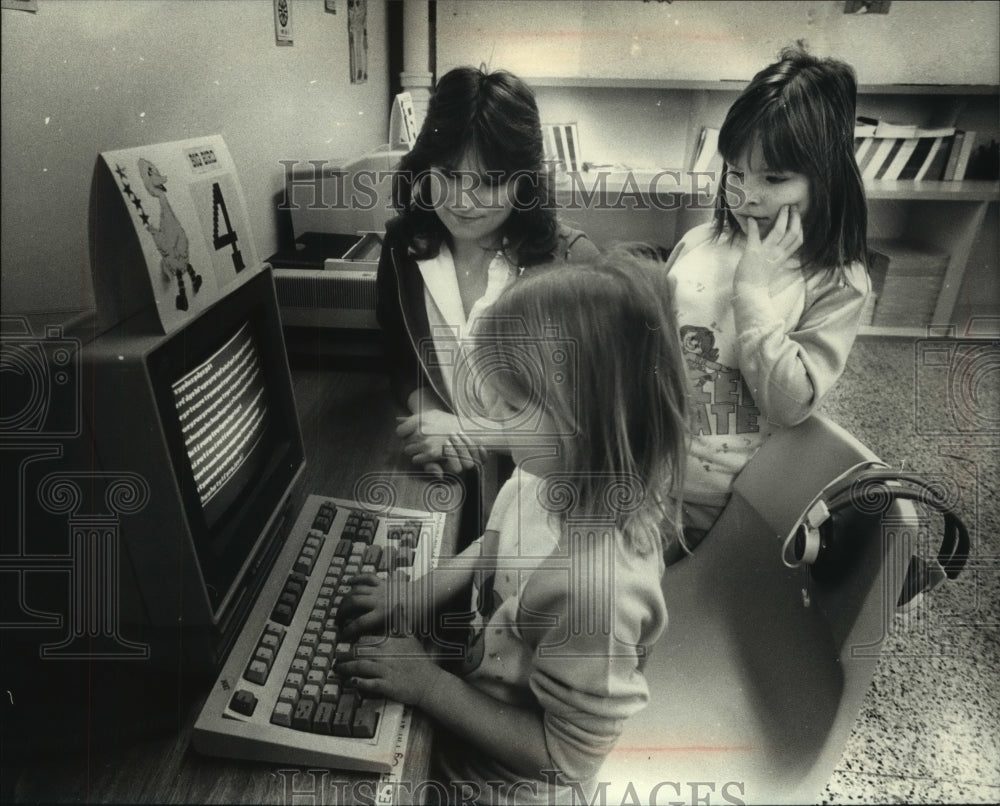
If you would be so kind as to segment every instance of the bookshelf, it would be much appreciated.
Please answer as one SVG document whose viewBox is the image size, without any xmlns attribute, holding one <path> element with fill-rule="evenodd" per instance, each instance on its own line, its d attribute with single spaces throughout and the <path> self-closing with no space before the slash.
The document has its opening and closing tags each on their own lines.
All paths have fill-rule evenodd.
<svg viewBox="0 0 1000 806">
<path fill-rule="evenodd" d="M 702 127 L 720 125 L 729 106 L 747 82 L 634 78 L 526 76 L 526 80 L 535 89 L 544 122 L 575 122 L 579 127 L 583 160 L 607 172 L 601 192 L 616 199 L 626 183 L 624 175 L 630 167 L 641 180 L 661 171 L 681 172 L 681 181 L 662 178 L 653 193 L 643 191 L 646 200 L 655 195 L 660 203 L 619 216 L 577 208 L 564 213 L 602 245 L 613 240 L 648 240 L 670 247 L 686 230 L 711 216 L 707 201 L 715 189 L 703 181 L 695 188 L 683 173 L 691 168 Z M 891 250 L 905 280 L 891 285 L 890 290 L 902 288 L 926 295 L 931 284 L 936 288 L 929 321 L 907 321 L 904 312 L 894 324 L 864 324 L 861 335 L 918 337 L 926 335 L 928 325 L 954 325 L 958 333 L 965 331 L 965 321 L 956 321 L 956 307 L 975 242 L 982 234 L 988 211 L 1000 200 L 1000 182 L 977 180 L 952 181 L 872 180 L 865 183 L 870 215 L 869 237 L 874 246 Z M 979 132 L 985 142 L 1000 138 L 1000 86 L 976 84 L 863 84 L 859 86 L 858 115 L 926 126 L 954 126 Z M 944 256 L 937 277 L 921 275 L 922 265 L 913 256 L 922 252 Z M 593 192 L 596 173 L 580 174 Z M 912 311 L 929 309 L 924 296 Z M 558 197 L 566 201 L 569 192 L 564 182 Z M 986 271 L 996 272 L 995 258 Z"/>
</svg>

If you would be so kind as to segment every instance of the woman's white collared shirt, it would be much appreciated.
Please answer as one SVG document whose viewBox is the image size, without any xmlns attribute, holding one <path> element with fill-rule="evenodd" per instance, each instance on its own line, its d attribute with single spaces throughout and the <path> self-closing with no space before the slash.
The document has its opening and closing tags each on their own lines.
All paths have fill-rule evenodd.
<svg viewBox="0 0 1000 806">
<path fill-rule="evenodd" d="M 424 282 L 425 303 L 434 350 L 440 362 L 449 404 L 454 406 L 454 370 L 462 340 L 470 333 L 476 321 L 496 299 L 507 284 L 516 274 L 516 267 L 508 261 L 502 252 L 497 251 L 488 268 L 486 292 L 473 305 L 466 317 L 461 298 L 454 260 L 447 244 L 442 243 L 438 256 L 417 262 Z M 418 344 L 418 349 L 425 356 L 423 348 Z"/>
</svg>

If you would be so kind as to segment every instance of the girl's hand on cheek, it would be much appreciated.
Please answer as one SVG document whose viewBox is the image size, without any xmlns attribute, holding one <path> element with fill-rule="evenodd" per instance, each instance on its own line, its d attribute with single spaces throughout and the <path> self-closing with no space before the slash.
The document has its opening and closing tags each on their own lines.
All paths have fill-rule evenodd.
<svg viewBox="0 0 1000 806">
<path fill-rule="evenodd" d="M 338 663 L 334 668 L 339 677 L 350 681 L 363 695 L 371 697 L 387 697 L 409 705 L 417 704 L 424 692 L 432 687 L 440 674 L 444 673 L 433 660 L 419 640 L 412 636 L 381 638 L 372 637 L 360 639 L 355 645 L 354 653 L 355 659 Z"/>
<path fill-rule="evenodd" d="M 747 218 L 747 242 L 734 276 L 734 288 L 744 285 L 766 288 L 770 279 L 780 267 L 796 253 L 803 243 L 802 222 L 797 207 L 783 206 L 770 231 L 764 239 L 760 238 L 758 223 L 754 218 Z"/>
</svg>

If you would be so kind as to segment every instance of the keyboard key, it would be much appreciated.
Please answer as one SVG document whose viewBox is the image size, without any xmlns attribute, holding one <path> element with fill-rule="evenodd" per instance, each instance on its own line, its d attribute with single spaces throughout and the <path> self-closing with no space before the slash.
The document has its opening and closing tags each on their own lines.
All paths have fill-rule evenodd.
<svg viewBox="0 0 1000 806">
<path fill-rule="evenodd" d="M 329 735 L 332 730 L 332 724 L 336 711 L 336 705 L 331 702 L 320 702 L 316 708 L 312 724 L 312 732 Z"/>
<path fill-rule="evenodd" d="M 265 684 L 268 675 L 269 669 L 268 665 L 258 660 L 252 660 L 244 674 L 244 678 L 251 682 L 261 685 Z"/>
<path fill-rule="evenodd" d="M 392 571 L 396 566 L 395 559 L 399 549 L 397 545 L 387 545 L 382 554 L 378 567 L 379 571 Z"/>
<path fill-rule="evenodd" d="M 268 625 L 260 640 L 260 646 L 269 648 L 276 652 L 279 647 L 280 647 L 282 636 L 272 631 L 272 625 Z"/>
<path fill-rule="evenodd" d="M 373 545 L 366 548 L 362 556 L 362 567 L 367 566 L 372 566 L 377 567 L 381 559 L 382 549 L 380 545 Z"/>
<path fill-rule="evenodd" d="M 356 738 L 362 738 L 369 739 L 374 737 L 381 713 L 383 700 L 363 699 L 357 707 L 351 729 L 351 735 Z"/>
<path fill-rule="evenodd" d="M 336 682 L 326 682 L 321 691 L 321 702 L 335 703 L 339 700 L 340 694 L 340 684 Z"/>
<path fill-rule="evenodd" d="M 317 703 L 311 699 L 304 698 L 299 700 L 296 706 L 292 716 L 291 726 L 296 730 L 307 731 L 311 730 L 313 714 Z"/>
<path fill-rule="evenodd" d="M 357 692 L 350 689 L 343 691 L 338 702 L 332 725 L 331 734 L 344 737 L 351 736 L 351 730 L 353 722 L 354 714 L 358 698 Z"/>
<path fill-rule="evenodd" d="M 230 708 L 235 711 L 245 716 L 252 716 L 258 701 L 256 696 L 251 691 L 240 689 L 235 692 L 230 702 Z"/>
<path fill-rule="evenodd" d="M 297 702 L 299 698 L 299 692 L 297 688 L 290 686 L 283 686 L 278 697 L 278 702 L 284 702 L 294 706 Z"/>
<path fill-rule="evenodd" d="M 312 683 L 308 683 L 303 686 L 300 697 L 300 701 L 307 698 L 317 704 L 320 700 L 321 690 L 320 686 Z"/>
<path fill-rule="evenodd" d="M 278 604 L 272 612 L 271 617 L 272 620 L 280 624 L 287 626 L 291 625 L 294 612 L 293 608 L 286 604 Z"/>
<path fill-rule="evenodd" d="M 323 532 L 327 533 L 335 518 L 337 510 L 335 505 L 331 503 L 327 503 L 320 506 L 313 524 L 313 528 Z"/>
<path fill-rule="evenodd" d="M 285 584 L 284 589 L 290 592 L 300 597 L 308 582 L 307 577 L 293 572 L 289 577 Z"/>
<path fill-rule="evenodd" d="M 271 722 L 275 724 L 287 727 L 291 727 L 292 723 L 293 707 L 290 703 L 283 701 L 279 701 L 275 706 L 271 718 Z"/>
</svg>

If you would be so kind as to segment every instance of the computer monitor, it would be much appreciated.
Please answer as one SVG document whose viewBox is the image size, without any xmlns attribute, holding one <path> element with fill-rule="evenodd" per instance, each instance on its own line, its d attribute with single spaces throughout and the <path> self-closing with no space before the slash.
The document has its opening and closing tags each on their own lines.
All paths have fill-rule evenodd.
<svg viewBox="0 0 1000 806">
<path fill-rule="evenodd" d="M 3 653 L 22 651 L 12 662 L 49 673 L 81 663 L 95 679 L 114 667 L 140 674 L 151 669 L 178 671 L 189 681 L 216 674 L 286 537 L 285 521 L 294 485 L 304 466 L 304 454 L 271 270 L 267 267 L 168 335 L 157 329 L 154 312 L 134 317 L 88 341 L 77 333 L 79 352 L 68 375 L 80 387 L 65 396 L 65 405 L 80 405 L 80 428 L 60 441 L 47 460 L 19 461 L 23 512 L 18 539 L 4 538 L 2 575 L 20 597 L 5 595 L 0 630 Z"/>
</svg>

